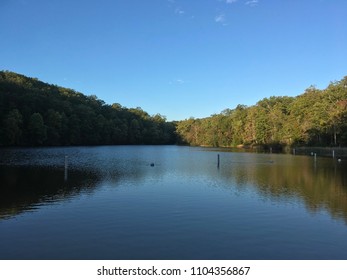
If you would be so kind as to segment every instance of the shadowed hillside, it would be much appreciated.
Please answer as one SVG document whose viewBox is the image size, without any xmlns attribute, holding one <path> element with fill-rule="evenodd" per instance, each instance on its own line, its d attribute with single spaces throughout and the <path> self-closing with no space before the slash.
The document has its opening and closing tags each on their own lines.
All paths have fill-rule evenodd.
<svg viewBox="0 0 347 280">
<path fill-rule="evenodd" d="M 140 108 L 129 109 L 117 104 L 108 105 L 103 101 L 94 96 L 87 96 L 73 90 L 45 83 L 35 79 L 7 71 L 0 71 L 0 121 L 1 125 L 0 138 L 0 146 L 16 146 L 20 145 L 27 146 L 50 145 L 99 145 L 122 144 L 172 144 L 176 142 L 175 135 L 175 124 L 166 121 L 165 117 L 159 114 L 151 116 Z"/>
</svg>

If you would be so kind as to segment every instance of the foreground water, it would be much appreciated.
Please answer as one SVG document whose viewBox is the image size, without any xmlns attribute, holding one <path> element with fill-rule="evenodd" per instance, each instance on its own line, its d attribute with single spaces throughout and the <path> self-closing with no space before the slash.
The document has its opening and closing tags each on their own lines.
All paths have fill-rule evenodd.
<svg viewBox="0 0 347 280">
<path fill-rule="evenodd" d="M 329 159 L 275 154 L 236 153 L 225 150 L 171 146 L 113 146 L 105 147 L 39 148 L 35 149 L 2 149 L 0 160 L 0 259 L 347 259 L 347 163 Z M 217 154 L 220 154 L 220 166 L 217 168 Z M 68 165 L 65 171 L 65 156 L 68 156 Z"/>
</svg>

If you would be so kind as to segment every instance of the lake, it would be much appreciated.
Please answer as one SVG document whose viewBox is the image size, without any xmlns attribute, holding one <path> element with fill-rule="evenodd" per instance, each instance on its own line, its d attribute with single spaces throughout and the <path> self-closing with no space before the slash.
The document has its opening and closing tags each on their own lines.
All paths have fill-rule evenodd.
<svg viewBox="0 0 347 280">
<path fill-rule="evenodd" d="M 213 259 L 347 259 L 347 162 L 330 159 L 278 154 L 244 153 L 224 149 L 176 146 L 102 146 L 98 147 L 28 148 L 0 149 L 0 259 Z M 218 153 L 220 157 L 220 167 L 216 166 Z"/>
</svg>

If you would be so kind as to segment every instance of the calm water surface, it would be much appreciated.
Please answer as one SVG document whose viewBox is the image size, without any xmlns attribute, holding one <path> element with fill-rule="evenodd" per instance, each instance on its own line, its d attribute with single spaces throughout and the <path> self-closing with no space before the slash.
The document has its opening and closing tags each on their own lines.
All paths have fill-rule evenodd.
<svg viewBox="0 0 347 280">
<path fill-rule="evenodd" d="M 347 259 L 347 163 L 319 157 L 315 163 L 313 157 L 272 154 L 239 153 L 216 149 L 169 146 L 112 146 L 106 147 L 85 147 L 18 149 L 0 149 L 0 259 Z M 220 154 L 221 166 L 217 169 L 217 154 Z M 68 168 L 65 172 L 65 156 L 68 156 Z"/>
</svg>

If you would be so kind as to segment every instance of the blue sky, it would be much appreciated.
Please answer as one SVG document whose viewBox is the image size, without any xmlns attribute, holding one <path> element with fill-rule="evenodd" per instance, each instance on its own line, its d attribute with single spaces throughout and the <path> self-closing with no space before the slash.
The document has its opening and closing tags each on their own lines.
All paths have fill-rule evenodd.
<svg viewBox="0 0 347 280">
<path fill-rule="evenodd" d="M 238 104 L 253 105 L 262 98 L 282 95 L 295 96 L 300 94 L 311 85 L 324 89 L 331 81 L 339 80 L 347 75 L 347 0 L 145 0 L 0 0 L 0 69 L 13 71 L 51 83 L 70 88 L 88 95 L 94 94 L 109 104 L 118 103 L 126 107 L 140 107 L 151 115 L 158 113 L 166 116 L 168 120 L 179 120 L 191 117 L 206 117 L 228 108 L 235 108 Z"/>
</svg>

